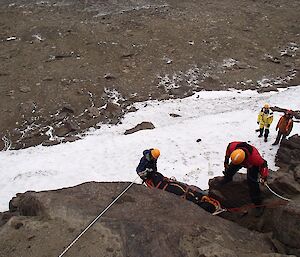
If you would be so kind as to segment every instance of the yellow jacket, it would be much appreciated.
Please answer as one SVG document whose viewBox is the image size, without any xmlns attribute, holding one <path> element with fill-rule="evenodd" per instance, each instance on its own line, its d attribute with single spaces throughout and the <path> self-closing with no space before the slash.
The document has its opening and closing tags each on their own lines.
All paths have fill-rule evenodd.
<svg viewBox="0 0 300 257">
<path fill-rule="evenodd" d="M 258 115 L 258 117 L 257 121 L 259 124 L 261 128 L 265 126 L 266 128 L 270 127 L 270 126 L 273 121 L 273 111 L 270 109 L 268 109 L 262 108 Z"/>
</svg>

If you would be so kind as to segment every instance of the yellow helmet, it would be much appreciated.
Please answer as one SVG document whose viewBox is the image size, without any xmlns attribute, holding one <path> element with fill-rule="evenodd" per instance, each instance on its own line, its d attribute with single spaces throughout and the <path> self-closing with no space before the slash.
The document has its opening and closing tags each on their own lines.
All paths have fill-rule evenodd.
<svg viewBox="0 0 300 257">
<path fill-rule="evenodd" d="M 230 156 L 231 160 L 231 161 L 234 165 L 238 165 L 242 163 L 244 161 L 245 157 L 245 152 L 241 149 L 237 149 L 233 151 Z"/>
<path fill-rule="evenodd" d="M 151 154 L 154 159 L 157 159 L 160 155 L 160 150 L 155 148 L 151 150 Z"/>
<path fill-rule="evenodd" d="M 265 109 L 269 109 L 270 107 L 271 106 L 267 103 L 265 103 L 264 106 Z"/>
</svg>

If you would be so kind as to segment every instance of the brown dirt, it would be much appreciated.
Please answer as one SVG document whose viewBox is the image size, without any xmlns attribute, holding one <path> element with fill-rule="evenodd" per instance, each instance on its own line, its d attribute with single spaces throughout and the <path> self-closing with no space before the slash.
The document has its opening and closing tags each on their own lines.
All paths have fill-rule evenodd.
<svg viewBox="0 0 300 257">
<path fill-rule="evenodd" d="M 266 90 L 273 90 L 280 86 L 295 85 L 300 84 L 299 71 L 300 66 L 299 49 L 300 43 L 300 4 L 298 0 L 285 1 L 281 0 L 241 0 L 207 1 L 187 0 L 125 1 L 83 1 L 73 0 L 57 3 L 53 1 L 22 1 L 1 1 L 0 9 L 0 138 L 5 137 L 0 143 L 0 149 L 12 142 L 12 148 L 21 148 L 42 143 L 46 145 L 76 139 L 75 135 L 100 122 L 116 123 L 133 102 L 149 99 L 162 99 L 187 96 L 196 90 L 217 90 L 230 88 Z M 49 131 L 52 126 L 54 138 L 50 138 Z M 265 78 L 264 83 L 258 82 Z"/>
</svg>

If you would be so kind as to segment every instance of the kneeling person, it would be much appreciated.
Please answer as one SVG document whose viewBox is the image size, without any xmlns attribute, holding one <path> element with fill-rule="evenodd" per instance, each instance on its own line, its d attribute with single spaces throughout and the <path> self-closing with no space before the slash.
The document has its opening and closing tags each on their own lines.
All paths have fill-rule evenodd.
<svg viewBox="0 0 300 257">
<path fill-rule="evenodd" d="M 150 150 L 145 150 L 136 171 L 147 187 L 160 189 L 177 195 L 196 204 L 207 211 L 212 213 L 221 208 L 220 203 L 216 200 L 208 196 L 206 192 L 195 186 L 189 185 L 163 176 L 161 173 L 157 172 L 157 158 L 159 157 L 160 153 L 158 149 L 148 149 Z"/>
</svg>

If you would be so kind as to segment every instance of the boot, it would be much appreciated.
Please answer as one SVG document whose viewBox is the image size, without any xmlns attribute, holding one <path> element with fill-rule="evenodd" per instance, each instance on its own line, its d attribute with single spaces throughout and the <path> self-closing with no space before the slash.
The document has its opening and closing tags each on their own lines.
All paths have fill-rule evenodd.
<svg viewBox="0 0 300 257">
<path fill-rule="evenodd" d="M 258 137 L 262 137 L 263 135 L 263 131 L 264 129 L 263 128 L 259 130 L 260 133 Z"/>
<path fill-rule="evenodd" d="M 267 128 L 265 129 L 264 138 L 264 142 L 267 142 L 267 140 L 269 133 L 269 129 Z"/>
<path fill-rule="evenodd" d="M 232 178 L 229 178 L 225 176 L 223 177 L 218 181 L 218 185 L 221 186 L 222 186 L 232 181 Z"/>
<path fill-rule="evenodd" d="M 271 145 L 278 145 L 279 143 L 280 142 L 276 142 L 276 141 Z"/>
</svg>

